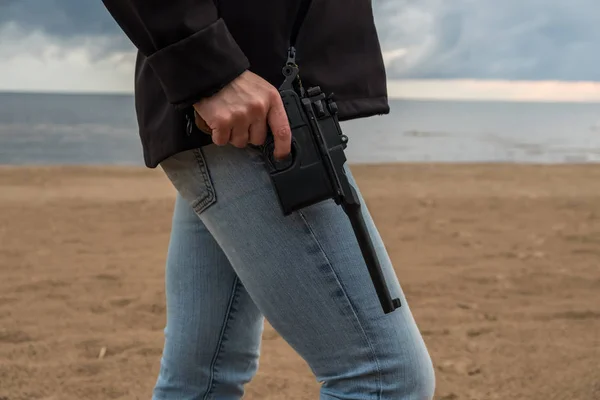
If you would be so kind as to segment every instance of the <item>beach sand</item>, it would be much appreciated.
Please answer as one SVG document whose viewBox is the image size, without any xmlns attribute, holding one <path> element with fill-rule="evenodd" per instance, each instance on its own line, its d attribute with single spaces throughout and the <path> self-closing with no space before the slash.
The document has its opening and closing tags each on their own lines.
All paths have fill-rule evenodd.
<svg viewBox="0 0 600 400">
<path fill-rule="evenodd" d="M 436 399 L 600 400 L 600 166 L 446 165 L 402 164 L 352 167 L 368 205 L 380 229 L 413 312 L 432 355 L 437 375 Z M 174 192 L 160 170 L 99 167 L 1 167 L 0 172 L 0 400 L 69 400 L 150 399 L 159 366 L 165 319 L 163 277 Z M 258 376 L 247 386 L 247 400 L 318 399 L 318 385 L 304 363 L 269 325 L 266 326 Z"/>
</svg>

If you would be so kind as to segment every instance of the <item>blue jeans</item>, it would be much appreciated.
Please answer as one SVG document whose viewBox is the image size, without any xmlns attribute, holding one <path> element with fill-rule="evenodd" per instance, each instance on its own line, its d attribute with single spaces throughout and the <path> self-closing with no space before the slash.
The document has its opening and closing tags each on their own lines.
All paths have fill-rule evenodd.
<svg viewBox="0 0 600 400">
<path fill-rule="evenodd" d="M 242 398 L 245 386 L 257 371 L 264 317 L 306 362 L 322 385 L 320 399 L 387 400 L 425 400 L 434 398 L 434 373 L 429 355 L 394 272 L 383 243 L 363 202 L 363 211 L 380 259 L 392 296 L 401 298 L 402 307 L 389 314 L 383 312 L 347 217 L 341 207 L 328 200 L 284 217 L 260 153 L 255 149 L 211 145 L 178 154 L 164 161 L 161 166 L 177 191 L 166 270 L 167 319 L 164 348 L 159 375 L 154 391 L 154 400 L 233 400 Z"/>
</svg>

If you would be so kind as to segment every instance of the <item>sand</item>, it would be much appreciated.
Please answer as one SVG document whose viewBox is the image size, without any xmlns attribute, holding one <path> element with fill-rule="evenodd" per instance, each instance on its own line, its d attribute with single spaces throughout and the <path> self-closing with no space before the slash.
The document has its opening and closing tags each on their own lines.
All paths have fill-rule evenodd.
<svg viewBox="0 0 600 400">
<path fill-rule="evenodd" d="M 600 399 L 600 166 L 446 165 L 410 165 L 352 166 L 386 243 L 411 306 L 432 355 L 437 373 L 436 399 L 520 399 L 535 400 Z M 63 400 L 150 399 L 159 366 L 165 318 L 163 274 L 174 192 L 160 171 L 135 168 L 33 167 L 1 167 L 0 178 L 0 400 Z M 267 324 L 258 376 L 247 387 L 247 400 L 318 399 L 318 386 L 303 360 Z"/>
</svg>

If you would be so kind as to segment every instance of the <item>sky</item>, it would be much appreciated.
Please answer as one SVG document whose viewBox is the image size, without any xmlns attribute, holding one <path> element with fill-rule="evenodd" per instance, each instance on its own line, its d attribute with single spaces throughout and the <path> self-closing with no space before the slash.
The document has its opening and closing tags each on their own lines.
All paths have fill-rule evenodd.
<svg viewBox="0 0 600 400">
<path fill-rule="evenodd" d="M 600 101 L 600 0 L 373 0 L 374 15 L 386 63 L 391 97 L 418 98 L 439 98 L 562 101 Z M 105 9 L 100 0 L 0 0 L 0 90 L 80 92 L 131 92 L 133 87 L 134 52 L 133 47 Z"/>
</svg>

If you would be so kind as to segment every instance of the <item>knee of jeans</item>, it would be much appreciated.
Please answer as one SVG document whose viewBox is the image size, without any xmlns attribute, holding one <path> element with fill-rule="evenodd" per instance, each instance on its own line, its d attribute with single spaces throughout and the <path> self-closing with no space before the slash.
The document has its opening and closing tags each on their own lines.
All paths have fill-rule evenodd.
<svg viewBox="0 0 600 400">
<path fill-rule="evenodd" d="M 389 371 L 389 376 L 394 377 L 393 379 L 383 379 L 381 400 L 403 399 L 410 400 L 433 400 L 435 392 L 435 372 L 429 355 L 426 354 L 417 359 L 412 358 L 412 362 L 404 363 L 400 366 L 396 366 L 393 371 Z"/>
<path fill-rule="evenodd" d="M 193 357 L 187 356 L 171 359 L 162 357 L 158 379 L 155 385 L 154 391 L 156 399 L 169 398 L 202 398 L 208 396 L 208 398 L 242 398 L 245 385 L 250 382 L 257 372 L 258 366 L 257 357 L 238 357 L 225 363 L 201 363 Z"/>
<path fill-rule="evenodd" d="M 160 361 L 160 377 L 165 380 L 184 383 L 188 385 L 198 381 L 201 387 L 208 379 L 210 375 L 210 368 L 204 363 L 198 360 L 193 352 L 183 351 L 167 351 L 170 349 L 165 349 Z"/>
<path fill-rule="evenodd" d="M 354 365 L 351 371 L 343 371 L 334 379 L 325 380 L 321 390 L 321 399 L 333 400 L 352 399 L 389 400 L 433 400 L 435 390 L 435 374 L 431 360 L 426 352 L 422 357 L 396 357 L 388 359 L 380 363 L 375 363 L 367 365 Z"/>
<path fill-rule="evenodd" d="M 204 390 L 211 394 L 220 393 L 242 393 L 243 386 L 255 376 L 258 369 L 259 348 L 248 348 L 244 346 L 230 346 L 222 345 L 220 349 L 204 349 L 202 341 L 198 341 L 196 337 L 188 337 L 181 334 L 168 334 L 165 328 L 166 338 L 165 345 L 160 364 L 159 379 L 155 390 L 162 390 L 167 387 L 174 391 L 197 390 Z"/>
</svg>

